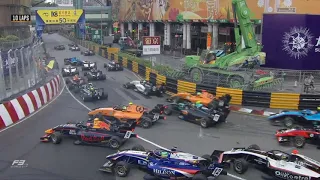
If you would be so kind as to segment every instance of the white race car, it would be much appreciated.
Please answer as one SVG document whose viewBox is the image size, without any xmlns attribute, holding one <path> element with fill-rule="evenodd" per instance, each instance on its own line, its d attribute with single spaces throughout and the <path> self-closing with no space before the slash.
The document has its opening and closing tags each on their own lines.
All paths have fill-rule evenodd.
<svg viewBox="0 0 320 180">
<path fill-rule="evenodd" d="M 132 89 L 137 92 L 141 93 L 146 96 L 151 95 L 161 96 L 165 91 L 165 87 L 164 85 L 156 86 L 151 83 L 144 80 L 139 81 L 137 80 L 126 83 L 126 84 L 122 85 L 127 89 Z"/>
<path fill-rule="evenodd" d="M 222 163 L 233 163 L 233 168 L 237 173 L 241 174 L 245 173 L 248 169 L 250 163 L 255 165 L 262 169 L 267 173 L 277 179 L 294 180 L 320 180 L 320 163 L 306 156 L 300 154 L 295 150 L 290 154 L 278 150 L 264 151 L 260 150 L 259 146 L 255 145 L 252 145 L 247 148 L 234 148 L 229 151 L 214 151 L 213 153 L 215 156 L 220 155 L 219 162 Z"/>
</svg>

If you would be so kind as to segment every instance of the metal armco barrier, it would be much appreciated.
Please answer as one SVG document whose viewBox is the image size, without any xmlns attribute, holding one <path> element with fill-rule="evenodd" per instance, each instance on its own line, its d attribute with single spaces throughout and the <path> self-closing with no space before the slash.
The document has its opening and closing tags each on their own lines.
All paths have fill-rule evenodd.
<svg viewBox="0 0 320 180">
<path fill-rule="evenodd" d="M 272 93 L 266 92 L 259 92 L 245 91 L 237 89 L 225 88 L 193 83 L 166 77 L 162 75 L 158 74 L 153 70 L 125 57 L 118 56 L 117 51 L 114 47 L 109 49 L 113 52 L 108 52 L 109 48 L 102 47 L 97 44 L 99 55 L 118 62 L 128 69 L 139 74 L 141 76 L 155 84 L 165 83 L 168 91 L 172 93 L 185 92 L 196 93 L 194 92 L 205 90 L 219 97 L 225 94 L 230 94 L 232 97 L 231 104 L 238 105 L 261 107 L 269 108 L 284 109 L 291 109 L 295 110 L 300 109 L 316 109 L 320 104 L 320 95 L 310 95 L 290 93 L 280 93 L 276 92 Z M 87 44 L 83 44 L 84 47 L 89 48 Z"/>
</svg>

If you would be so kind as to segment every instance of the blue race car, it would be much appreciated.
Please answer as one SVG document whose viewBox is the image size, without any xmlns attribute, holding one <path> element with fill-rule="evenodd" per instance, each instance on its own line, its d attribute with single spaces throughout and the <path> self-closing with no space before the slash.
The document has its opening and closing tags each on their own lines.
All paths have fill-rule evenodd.
<svg viewBox="0 0 320 180">
<path fill-rule="evenodd" d="M 135 145 L 131 150 L 125 150 L 106 156 L 107 162 L 98 170 L 106 172 L 113 173 L 120 177 L 124 177 L 128 176 L 130 171 L 130 167 L 135 166 L 147 173 L 143 179 L 178 179 L 201 180 L 208 180 L 208 177 L 217 177 L 220 175 L 227 175 L 227 172 L 223 169 L 223 165 L 215 161 L 219 158 L 208 155 L 204 155 L 200 157 L 187 153 L 179 151 L 175 148 L 171 150 L 158 149 L 151 151 L 146 151 L 143 146 L 139 145 Z"/>
<path fill-rule="evenodd" d="M 82 61 L 79 59 L 75 57 L 71 57 L 73 58 L 65 58 L 64 60 L 64 64 L 67 65 L 78 66 L 82 66 L 83 65 L 83 61 Z"/>
<path fill-rule="evenodd" d="M 283 126 L 288 128 L 292 128 L 295 126 L 313 127 L 315 125 L 320 125 L 320 113 L 316 111 L 308 110 L 303 110 L 299 111 L 283 111 L 280 113 L 274 114 L 268 117 L 268 118 L 273 125 L 283 125 Z"/>
</svg>

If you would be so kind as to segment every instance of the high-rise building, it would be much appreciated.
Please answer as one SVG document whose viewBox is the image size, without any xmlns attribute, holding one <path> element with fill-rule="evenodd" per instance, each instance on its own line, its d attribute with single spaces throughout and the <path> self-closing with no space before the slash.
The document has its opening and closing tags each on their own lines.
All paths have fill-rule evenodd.
<svg viewBox="0 0 320 180">
<path fill-rule="evenodd" d="M 30 35 L 30 30 L 29 25 L 32 23 L 11 22 L 11 15 L 14 14 L 31 14 L 31 9 L 30 11 L 31 4 L 31 0 L 0 0 L 0 11 L 2 15 L 0 17 L 0 36 L 3 37 L 9 35 L 13 35 L 17 36 L 22 39 L 28 38 Z"/>
<path fill-rule="evenodd" d="M 56 0 L 53 2 L 59 6 L 73 6 L 73 0 Z"/>
</svg>

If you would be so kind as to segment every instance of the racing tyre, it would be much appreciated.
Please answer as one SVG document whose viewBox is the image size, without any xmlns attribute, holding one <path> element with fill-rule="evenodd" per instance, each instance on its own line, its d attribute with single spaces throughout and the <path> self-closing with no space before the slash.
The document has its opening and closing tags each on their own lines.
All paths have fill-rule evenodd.
<svg viewBox="0 0 320 180">
<path fill-rule="evenodd" d="M 129 89 L 129 86 L 126 84 L 124 84 L 123 87 L 127 89 Z"/>
<path fill-rule="evenodd" d="M 164 114 L 167 115 L 171 115 L 172 113 L 172 108 L 173 107 L 169 106 L 168 107 L 164 109 Z"/>
<path fill-rule="evenodd" d="M 121 139 L 117 136 L 112 136 L 110 140 L 109 139 L 109 144 L 112 149 L 118 149 L 121 145 Z M 122 177 L 121 175 L 120 177 Z"/>
<path fill-rule="evenodd" d="M 85 96 L 82 96 L 82 98 L 83 102 L 87 102 L 91 100 L 91 98 L 87 96 L 83 95 Z"/>
<path fill-rule="evenodd" d="M 240 159 L 235 159 L 233 163 L 233 167 L 234 171 L 238 173 L 238 174 L 242 174 L 246 172 L 247 171 L 249 166 L 248 162 L 244 159 L 242 158 L 238 158 Z"/>
<path fill-rule="evenodd" d="M 291 117 L 285 117 L 284 122 L 283 120 L 283 125 L 288 128 L 292 128 L 294 125 L 294 119 Z"/>
<path fill-rule="evenodd" d="M 121 177 L 125 177 L 128 176 L 129 172 L 130 172 L 130 168 L 128 163 L 124 161 L 121 161 L 117 162 L 114 168 L 114 172 L 118 175 L 117 176 Z"/>
<path fill-rule="evenodd" d="M 293 138 L 293 142 L 295 147 L 299 148 L 303 148 L 306 142 L 306 139 L 302 136 L 297 136 Z"/>
<path fill-rule="evenodd" d="M 203 174 L 199 174 L 201 173 L 197 174 L 193 177 L 192 176 L 192 180 L 208 180 L 208 178 Z"/>
<path fill-rule="evenodd" d="M 108 67 L 107 66 L 107 64 L 104 64 L 104 68 Z"/>
<path fill-rule="evenodd" d="M 80 88 L 78 87 L 74 87 L 73 92 L 75 93 L 79 93 L 80 92 Z"/>
<path fill-rule="evenodd" d="M 152 125 L 152 120 L 148 117 L 142 117 L 141 120 L 140 125 L 144 128 L 146 129 L 151 127 Z"/>
<path fill-rule="evenodd" d="M 66 78 L 65 81 L 67 85 L 71 83 L 71 80 L 68 78 Z"/>
<path fill-rule="evenodd" d="M 53 144 L 60 144 L 62 140 L 62 136 L 61 133 L 57 132 L 54 132 L 50 137 L 52 141 Z"/>
<path fill-rule="evenodd" d="M 261 150 L 261 149 L 258 145 L 254 144 L 251 145 L 247 147 L 249 148 L 246 149 L 257 150 Z"/>
<path fill-rule="evenodd" d="M 210 123 L 210 120 L 203 118 L 200 120 L 200 126 L 203 128 L 208 128 Z"/>
<path fill-rule="evenodd" d="M 134 145 L 131 149 L 131 150 L 138 151 L 145 151 L 145 149 L 142 145 L 138 144 L 136 145 Z"/>
</svg>

